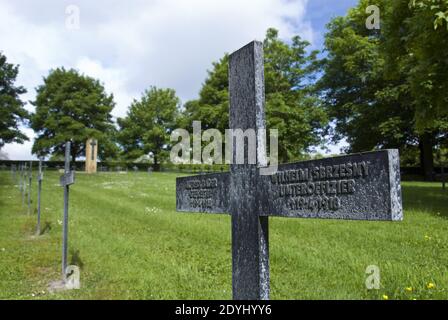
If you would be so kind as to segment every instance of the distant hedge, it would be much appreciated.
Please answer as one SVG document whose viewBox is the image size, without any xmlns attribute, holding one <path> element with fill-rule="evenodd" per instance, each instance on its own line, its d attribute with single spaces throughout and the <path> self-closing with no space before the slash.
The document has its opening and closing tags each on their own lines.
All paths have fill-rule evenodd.
<svg viewBox="0 0 448 320">
<path fill-rule="evenodd" d="M 97 170 L 101 172 L 112 171 L 134 171 L 135 168 L 138 171 L 146 171 L 150 169 L 154 171 L 171 171 L 191 173 L 218 172 L 229 171 L 229 165 L 221 165 L 215 164 L 211 165 L 203 164 L 185 165 L 181 164 L 177 165 L 171 163 L 161 164 L 156 167 L 152 164 L 144 163 L 136 163 L 120 161 L 102 161 L 97 164 Z M 19 164 L 32 163 L 33 168 L 37 168 L 39 163 L 37 160 L 30 161 L 0 160 L 0 169 L 10 170 L 11 166 L 18 166 Z M 44 170 L 56 170 L 64 168 L 64 161 L 44 161 Z M 85 161 L 77 161 L 71 164 L 73 169 L 80 171 L 85 171 Z"/>
<path fill-rule="evenodd" d="M 215 164 L 211 165 L 205 164 L 193 164 L 189 165 L 181 164 L 175 164 L 169 163 L 161 164 L 156 167 L 152 164 L 144 163 L 138 163 L 114 161 L 104 161 L 98 163 L 97 168 L 98 172 L 117 171 L 134 171 L 134 167 L 138 171 L 148 171 L 148 169 L 153 171 L 172 172 L 199 173 L 220 172 L 229 171 L 229 165 L 223 164 L 224 165 Z M 423 180 L 423 173 L 420 167 L 401 167 L 400 169 L 402 177 L 402 180 Z M 64 168 L 64 161 L 44 161 L 44 170 L 55 170 Z M 23 163 L 29 163 L 30 161 L 0 160 L 0 170 L 10 170 L 11 165 L 16 165 Z M 79 171 L 85 171 L 85 161 L 76 161 L 72 167 Z M 442 171 L 441 167 L 435 167 L 434 171 L 436 175 L 440 175 Z M 38 161 L 31 161 L 34 168 L 38 168 Z M 448 168 L 445 168 L 444 172 L 448 175 Z"/>
</svg>

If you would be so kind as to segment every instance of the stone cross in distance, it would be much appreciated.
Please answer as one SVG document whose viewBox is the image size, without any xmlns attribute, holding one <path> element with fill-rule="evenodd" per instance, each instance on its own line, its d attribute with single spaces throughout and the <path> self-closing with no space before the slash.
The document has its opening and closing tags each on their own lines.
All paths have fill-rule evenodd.
<svg viewBox="0 0 448 320">
<path fill-rule="evenodd" d="M 95 158 L 95 152 L 94 154 L 95 147 L 97 144 L 96 145 L 96 140 L 91 140 L 90 144 L 91 146 L 91 160 L 93 161 Z"/>
<path fill-rule="evenodd" d="M 370 220 L 403 220 L 402 207 L 398 150 L 386 150 L 348 155 L 331 158 L 279 165 L 277 173 L 269 176 L 261 175 L 259 170 L 266 162 L 265 148 L 257 144 L 257 164 L 249 164 L 245 153 L 245 164 L 231 164 L 230 172 L 176 178 L 176 209 L 183 212 L 230 213 L 232 228 L 232 283 L 234 299 L 269 299 L 270 286 L 269 263 L 268 216 L 341 219 Z M 255 40 L 229 56 L 230 129 L 251 129 L 260 130 L 265 129 L 263 50 L 262 43 Z M 236 147 L 232 152 L 235 160 Z"/>
</svg>

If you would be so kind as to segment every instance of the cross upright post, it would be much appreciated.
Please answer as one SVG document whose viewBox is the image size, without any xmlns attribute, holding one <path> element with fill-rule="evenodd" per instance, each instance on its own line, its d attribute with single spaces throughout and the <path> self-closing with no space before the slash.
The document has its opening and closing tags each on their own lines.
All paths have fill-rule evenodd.
<svg viewBox="0 0 448 320">
<path fill-rule="evenodd" d="M 39 166 L 37 179 L 38 183 L 38 187 L 37 204 L 37 222 L 36 235 L 40 235 L 41 231 L 40 224 L 41 226 L 41 193 L 43 176 L 42 167 L 42 159 L 43 158 L 39 159 Z"/>
<path fill-rule="evenodd" d="M 258 167 L 267 165 L 266 155 L 263 151 L 260 130 L 265 130 L 264 96 L 263 43 L 254 41 L 230 55 L 229 62 L 230 130 L 255 130 L 256 142 L 256 163 L 249 163 L 249 155 L 248 139 L 244 139 L 244 163 L 238 163 L 236 145 L 232 149 L 232 162 L 230 172 L 230 212 L 232 219 L 232 252 L 233 298 L 239 300 L 262 300 L 269 299 L 269 266 L 268 217 L 261 215 L 259 204 L 260 200 L 258 196 Z"/>
<path fill-rule="evenodd" d="M 65 145 L 65 161 L 64 174 L 60 178 L 60 184 L 64 189 L 64 202 L 63 225 L 63 234 L 62 257 L 62 271 L 63 281 L 67 280 L 66 279 L 67 260 L 68 252 L 68 225 L 69 203 L 69 186 L 74 183 L 74 171 L 71 170 L 70 165 L 70 156 L 71 144 L 69 140 Z"/>
<path fill-rule="evenodd" d="M 18 186 L 21 193 L 22 191 L 22 182 L 21 175 L 22 171 L 21 173 L 22 167 L 21 169 L 21 164 L 19 164 L 18 167 L 17 177 L 18 181 Z"/>
<path fill-rule="evenodd" d="M 29 167 L 28 186 L 28 215 L 31 214 L 31 200 L 32 182 L 32 161 L 30 161 L 29 166 L 31 167 Z"/>
<path fill-rule="evenodd" d="M 26 190 L 27 192 L 26 187 L 27 173 L 27 169 L 26 162 L 23 166 L 22 175 L 22 206 L 26 205 L 25 204 L 25 200 Z"/>
<path fill-rule="evenodd" d="M 20 166 L 19 178 L 20 180 L 20 190 L 23 196 L 24 189 L 23 184 L 24 175 L 23 168 L 24 170 L 23 165 L 22 163 Z"/>
</svg>

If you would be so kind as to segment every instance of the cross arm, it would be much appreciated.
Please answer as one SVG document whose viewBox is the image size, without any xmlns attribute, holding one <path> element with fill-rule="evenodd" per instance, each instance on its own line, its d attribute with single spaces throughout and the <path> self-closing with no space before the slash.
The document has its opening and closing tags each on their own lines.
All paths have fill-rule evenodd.
<svg viewBox="0 0 448 320">
<path fill-rule="evenodd" d="M 398 150 L 383 150 L 377 151 L 346 155 L 329 158 L 279 165 L 277 173 L 271 176 L 262 176 L 261 191 L 261 211 L 263 215 L 308 218 L 317 218 L 355 220 L 386 220 L 393 221 L 402 220 L 403 216 L 400 180 L 400 171 Z"/>
<path fill-rule="evenodd" d="M 60 185 L 63 187 L 68 186 L 74 184 L 75 180 L 75 178 L 74 171 L 70 171 L 68 172 L 63 174 L 60 178 Z"/>
<path fill-rule="evenodd" d="M 186 212 L 219 213 L 229 213 L 229 192 L 230 174 L 226 172 L 224 173 L 215 173 L 184 177 L 178 177 L 176 180 L 176 210 Z"/>
</svg>

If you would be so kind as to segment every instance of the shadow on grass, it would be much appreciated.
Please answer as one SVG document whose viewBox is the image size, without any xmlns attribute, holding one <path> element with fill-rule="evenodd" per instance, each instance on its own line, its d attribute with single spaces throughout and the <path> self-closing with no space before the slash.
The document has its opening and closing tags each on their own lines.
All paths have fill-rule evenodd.
<svg viewBox="0 0 448 320">
<path fill-rule="evenodd" d="M 71 258 L 70 263 L 70 265 L 75 265 L 79 267 L 81 269 L 83 268 L 84 264 L 81 258 L 80 259 L 80 254 L 79 250 L 73 249 L 71 250 L 70 251 Z"/>
<path fill-rule="evenodd" d="M 39 235 L 42 235 L 49 232 L 52 228 L 52 226 L 51 222 L 45 221 L 44 226 L 42 227 Z"/>
<path fill-rule="evenodd" d="M 444 190 L 439 186 L 419 186 L 405 185 L 402 186 L 403 198 L 403 202 L 404 210 L 420 211 L 427 212 L 434 215 L 446 218 L 448 218 L 448 189 Z"/>
</svg>

